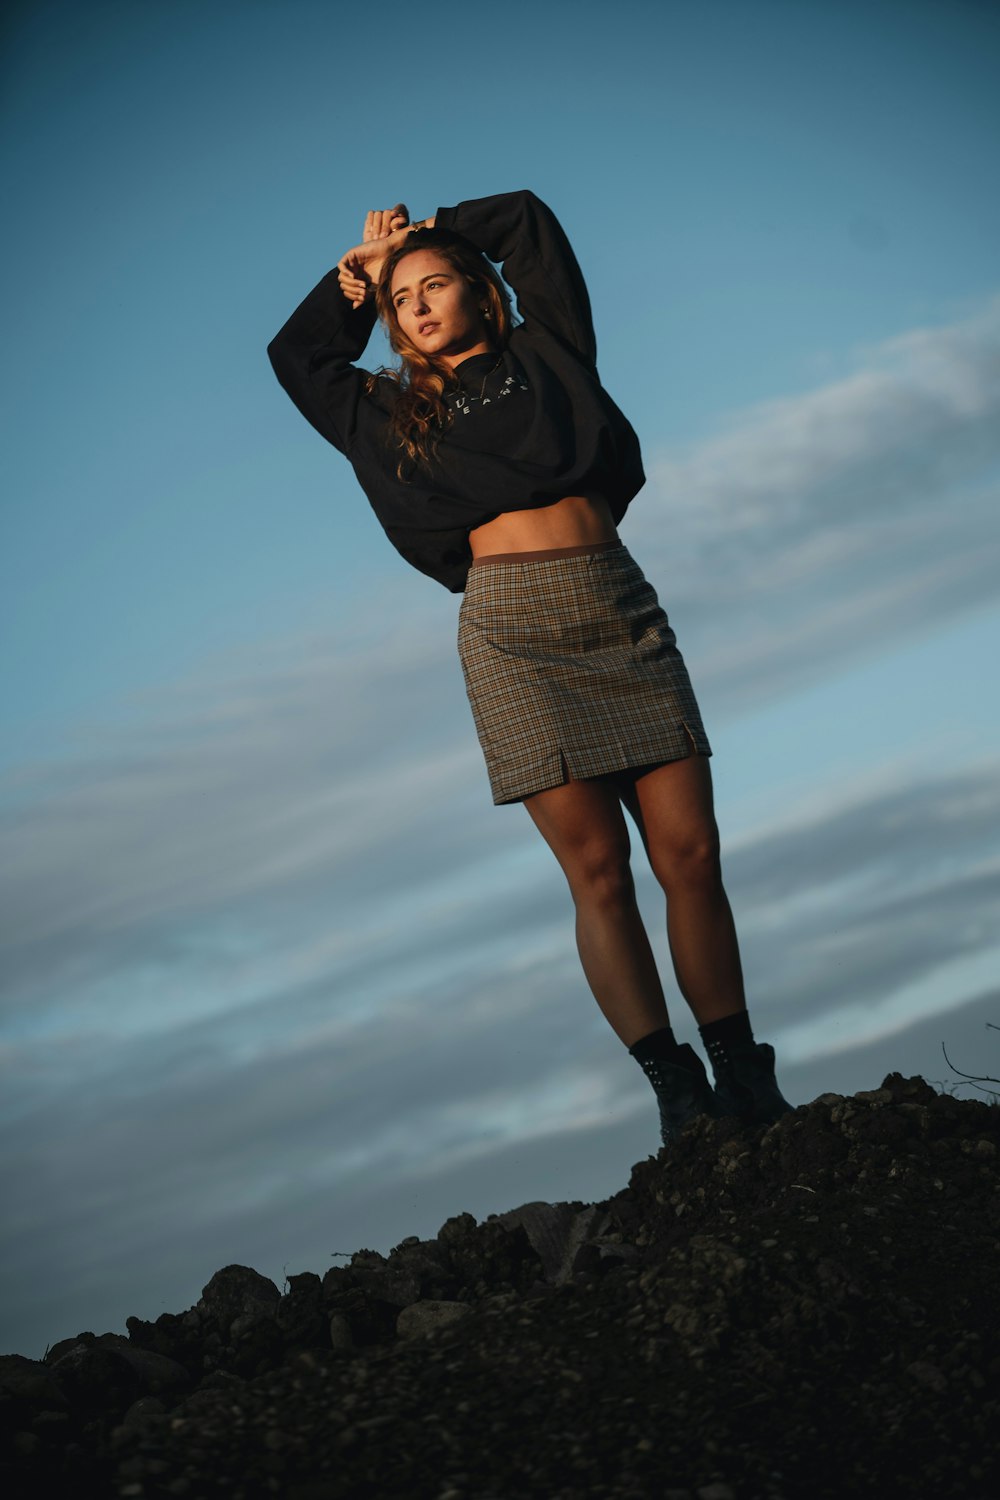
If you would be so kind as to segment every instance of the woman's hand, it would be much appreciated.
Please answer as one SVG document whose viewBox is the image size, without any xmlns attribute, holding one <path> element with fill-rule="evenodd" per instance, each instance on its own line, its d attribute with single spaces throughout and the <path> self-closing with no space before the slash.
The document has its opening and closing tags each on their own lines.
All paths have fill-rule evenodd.
<svg viewBox="0 0 1000 1500">
<path fill-rule="evenodd" d="M 363 233 L 363 241 L 367 242 L 384 238 L 393 232 L 409 225 L 409 214 L 405 205 L 397 204 L 394 208 L 387 210 L 372 210 L 367 213 Z"/>
<path fill-rule="evenodd" d="M 409 218 L 404 206 L 398 204 L 396 209 L 370 212 L 366 218 L 364 243 L 346 251 L 338 263 L 338 278 L 343 293 L 355 308 L 360 307 L 379 281 L 382 267 L 387 256 L 405 241 L 409 233 Z M 397 227 L 389 227 L 395 222 Z"/>
</svg>

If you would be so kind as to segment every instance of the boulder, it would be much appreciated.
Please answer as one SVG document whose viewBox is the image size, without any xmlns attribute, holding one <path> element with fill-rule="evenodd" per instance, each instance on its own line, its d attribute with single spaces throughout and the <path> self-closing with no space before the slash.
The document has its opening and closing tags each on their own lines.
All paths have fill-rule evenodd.
<svg viewBox="0 0 1000 1500">
<path fill-rule="evenodd" d="M 228 1332 L 236 1320 L 256 1317 L 262 1313 L 274 1315 L 282 1294 L 274 1283 L 251 1268 L 238 1265 L 230 1265 L 216 1272 L 204 1288 L 198 1308 L 209 1315 L 223 1331 Z"/>
<path fill-rule="evenodd" d="M 456 1322 L 468 1314 L 470 1308 L 468 1304 L 459 1302 L 426 1300 L 414 1304 L 402 1310 L 397 1321 L 397 1332 L 401 1339 L 410 1339 L 433 1333 Z"/>
</svg>

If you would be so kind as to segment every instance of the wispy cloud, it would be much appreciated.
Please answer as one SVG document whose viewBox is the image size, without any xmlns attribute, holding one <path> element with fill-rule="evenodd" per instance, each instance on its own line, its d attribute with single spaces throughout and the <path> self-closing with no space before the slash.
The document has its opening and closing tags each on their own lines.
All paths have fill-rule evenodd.
<svg viewBox="0 0 1000 1500">
<path fill-rule="evenodd" d="M 958 613 L 994 599 L 1000 564 L 1000 296 L 954 325 L 916 330 L 859 352 L 856 373 L 807 394 L 765 402 L 740 412 L 716 435 L 650 464 L 650 493 L 626 522 L 677 620 L 698 664 L 700 681 L 719 683 L 719 700 L 735 708 L 790 691 L 854 660 L 880 653 L 912 631 L 925 632 Z"/>
<path fill-rule="evenodd" d="M 1000 971 L 1000 957 L 994 919 L 1000 897 L 1000 762 L 996 758 L 959 774 L 917 781 L 861 798 L 753 840 L 730 854 L 727 870 L 742 913 L 748 971 L 768 977 L 761 1011 L 773 1028 L 796 1033 L 796 1055 L 813 1055 L 834 1044 L 903 1029 L 931 1009 L 941 1012 L 968 997 Z M 907 1010 L 896 1005 L 898 995 L 919 985 L 927 987 L 921 1000 L 912 992 Z"/>
</svg>

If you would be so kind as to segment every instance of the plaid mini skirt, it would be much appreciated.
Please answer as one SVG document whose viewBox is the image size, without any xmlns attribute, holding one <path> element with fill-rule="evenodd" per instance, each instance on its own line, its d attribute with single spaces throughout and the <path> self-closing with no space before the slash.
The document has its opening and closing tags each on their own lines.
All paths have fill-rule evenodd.
<svg viewBox="0 0 1000 1500">
<path fill-rule="evenodd" d="M 554 785 L 687 757 L 693 747 L 704 756 L 712 755 L 687 670 L 673 631 L 653 589 L 623 544 L 562 555 L 478 560 L 470 569 L 459 617 L 458 646 L 467 690 L 496 805 L 513 802 Z"/>
</svg>

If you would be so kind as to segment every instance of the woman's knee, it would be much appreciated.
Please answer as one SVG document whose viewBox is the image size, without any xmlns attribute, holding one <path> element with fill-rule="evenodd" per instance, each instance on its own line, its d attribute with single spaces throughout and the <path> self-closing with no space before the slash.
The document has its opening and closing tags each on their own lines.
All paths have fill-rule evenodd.
<svg viewBox="0 0 1000 1500">
<path fill-rule="evenodd" d="M 714 822 L 709 825 L 701 825 L 650 847 L 649 856 L 654 875 L 663 889 L 668 892 L 671 886 L 696 887 L 714 887 L 721 884 L 722 877 L 719 832 Z"/>
<path fill-rule="evenodd" d="M 577 905 L 610 910 L 631 903 L 634 899 L 634 886 L 630 863 L 630 852 L 628 843 L 588 841 L 573 852 L 573 856 L 564 866 L 574 900 Z"/>
<path fill-rule="evenodd" d="M 526 807 L 562 867 L 577 906 L 613 907 L 635 900 L 630 863 L 630 840 L 627 826 L 616 791 L 599 781 L 569 782 L 526 800 Z"/>
</svg>

